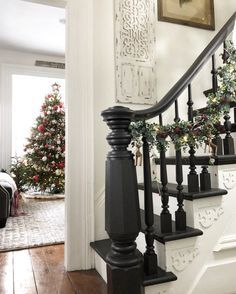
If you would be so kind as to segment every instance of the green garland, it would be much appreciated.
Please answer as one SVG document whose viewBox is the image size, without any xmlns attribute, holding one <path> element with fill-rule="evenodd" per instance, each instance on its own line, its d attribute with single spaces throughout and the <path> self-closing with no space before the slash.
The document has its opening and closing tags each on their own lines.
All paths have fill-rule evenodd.
<svg viewBox="0 0 236 294">
<path fill-rule="evenodd" d="M 220 119 L 224 113 L 230 110 L 229 102 L 236 102 L 236 50 L 233 46 L 232 42 L 227 42 L 226 51 L 228 57 L 227 62 L 217 69 L 218 88 L 216 93 L 210 93 L 207 97 L 207 110 L 202 113 L 198 112 L 195 117 L 194 122 L 179 120 L 165 126 L 155 123 L 149 123 L 144 121 L 140 121 L 131 123 L 130 127 L 132 138 L 131 145 L 133 146 L 137 145 L 142 146 L 142 137 L 145 136 L 151 148 L 155 147 L 158 151 L 163 150 L 167 150 L 171 141 L 177 150 L 181 148 L 185 149 L 190 146 L 196 147 L 197 148 L 204 143 L 209 143 L 217 135 L 221 133 L 224 128 L 220 123 Z"/>
</svg>

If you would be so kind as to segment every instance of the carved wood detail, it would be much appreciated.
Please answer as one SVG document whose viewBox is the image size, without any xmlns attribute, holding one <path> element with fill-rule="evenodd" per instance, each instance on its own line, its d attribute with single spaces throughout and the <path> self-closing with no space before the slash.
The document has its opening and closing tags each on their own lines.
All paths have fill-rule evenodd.
<svg viewBox="0 0 236 294">
<path fill-rule="evenodd" d="M 171 259 L 172 261 L 172 265 L 175 270 L 180 272 L 186 269 L 190 263 L 192 263 L 195 258 L 195 257 L 199 255 L 199 249 L 196 247 L 191 247 L 193 246 L 189 247 L 172 251 Z"/>
<path fill-rule="evenodd" d="M 148 0 L 115 0 L 115 43 L 116 77 L 116 99 L 118 102 L 148 104 L 152 104 L 156 102 L 156 55 L 155 51 L 156 45 L 156 4 L 154 0 L 146 1 Z"/>
<path fill-rule="evenodd" d="M 222 175 L 223 179 L 223 183 L 224 187 L 228 190 L 232 190 L 235 186 L 236 188 L 236 170 L 232 170 L 230 171 L 223 171 Z"/>
<path fill-rule="evenodd" d="M 201 226 L 206 229 L 206 228 L 210 228 L 220 217 L 224 212 L 223 207 L 221 206 L 219 207 L 210 207 L 200 208 L 198 214 L 198 219 Z"/>
</svg>

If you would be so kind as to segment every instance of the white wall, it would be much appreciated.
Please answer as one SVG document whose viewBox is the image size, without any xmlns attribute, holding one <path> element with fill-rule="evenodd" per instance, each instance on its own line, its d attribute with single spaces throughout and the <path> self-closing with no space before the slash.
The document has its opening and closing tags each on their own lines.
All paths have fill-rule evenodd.
<svg viewBox="0 0 236 294">
<path fill-rule="evenodd" d="M 95 238 L 100 239 L 106 236 L 104 229 L 104 201 L 102 201 L 104 196 L 102 192 L 104 188 L 105 178 L 105 158 L 108 148 L 105 138 L 108 133 L 108 129 L 104 122 L 102 122 L 101 111 L 107 108 L 115 105 L 114 50 L 114 18 L 113 1 L 109 0 L 102 0 L 98 1 L 94 1 L 94 9 L 95 13 L 94 18 L 94 131 L 95 176 L 95 211 L 96 215 L 95 228 Z M 212 31 L 163 22 L 157 22 L 157 68 L 158 74 L 157 78 L 158 94 L 158 101 L 165 94 L 184 73 L 223 25 L 236 9 L 236 4 L 235 0 L 229 0 L 225 1 L 219 0 L 214 0 L 215 8 L 216 30 Z M 203 73 L 201 78 L 196 79 L 193 88 L 197 98 L 196 107 L 200 104 L 198 95 L 203 90 L 210 88 L 211 83 L 210 68 L 210 63 Z M 133 109 L 144 108 L 141 106 L 128 104 L 126 106 Z M 169 116 L 173 116 L 173 111 Z"/>
</svg>

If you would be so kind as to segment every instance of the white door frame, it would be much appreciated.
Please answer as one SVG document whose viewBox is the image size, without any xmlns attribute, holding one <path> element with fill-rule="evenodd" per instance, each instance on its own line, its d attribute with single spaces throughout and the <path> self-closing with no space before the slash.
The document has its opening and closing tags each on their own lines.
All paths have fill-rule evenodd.
<svg viewBox="0 0 236 294">
<path fill-rule="evenodd" d="M 2 64 L 1 67 L 1 94 L 0 92 L 1 99 L 0 118 L 1 122 L 0 127 L 0 147 L 1 145 L 0 154 L 0 162 L 1 168 L 9 169 L 11 163 L 12 141 L 12 75 L 27 75 L 43 77 L 61 78 L 65 78 L 65 71 L 61 69 L 56 69 L 41 67 L 29 66 L 10 64 Z"/>
<path fill-rule="evenodd" d="M 66 176 L 65 191 L 66 197 L 66 219 L 65 242 L 65 266 L 67 270 L 90 269 L 94 264 L 94 256 L 89 244 L 94 238 L 94 133 L 94 121 L 93 64 L 93 0 L 27 0 L 29 1 L 48 5 L 61 7 L 64 1 L 66 12 L 66 114 Z"/>
<path fill-rule="evenodd" d="M 68 271 L 72 270 L 87 269 L 92 268 L 94 264 L 94 256 L 89 243 L 94 240 L 94 133 L 94 113 L 93 109 L 94 105 L 93 80 L 93 0 L 32 0 L 32 2 L 61 7 L 61 5 L 64 1 L 66 10 L 66 165 L 65 206 L 66 217 L 65 240 L 65 267 Z"/>
<path fill-rule="evenodd" d="M 67 118 L 66 140 L 66 221 L 65 266 L 67 270 L 88 269 L 94 267 L 94 255 L 90 247 L 90 242 L 94 240 L 94 110 L 93 55 L 93 0 L 68 0 L 66 8 L 66 95 Z"/>
</svg>

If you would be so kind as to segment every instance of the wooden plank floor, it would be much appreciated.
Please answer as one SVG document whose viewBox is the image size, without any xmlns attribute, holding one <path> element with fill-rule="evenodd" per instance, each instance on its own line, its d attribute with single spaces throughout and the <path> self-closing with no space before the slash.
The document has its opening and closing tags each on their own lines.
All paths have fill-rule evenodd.
<svg viewBox="0 0 236 294">
<path fill-rule="evenodd" d="M 64 264 L 64 245 L 57 245 L 53 246 L 49 246 L 17 251 L 5 252 L 0 253 L 0 294 L 58 294 L 70 294 L 74 293 L 81 294 L 107 294 L 106 284 L 95 270 L 69 272 L 65 272 L 63 262 Z"/>
</svg>

